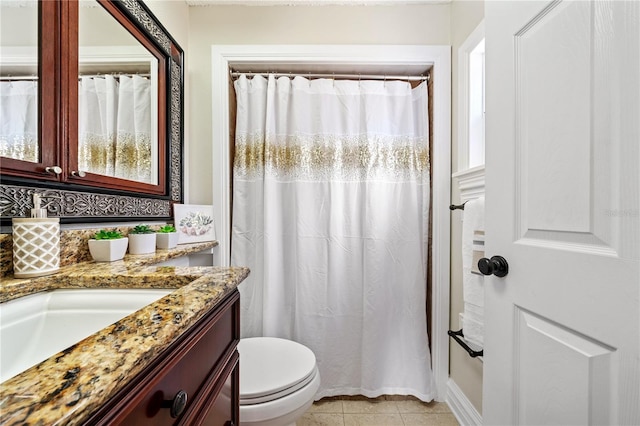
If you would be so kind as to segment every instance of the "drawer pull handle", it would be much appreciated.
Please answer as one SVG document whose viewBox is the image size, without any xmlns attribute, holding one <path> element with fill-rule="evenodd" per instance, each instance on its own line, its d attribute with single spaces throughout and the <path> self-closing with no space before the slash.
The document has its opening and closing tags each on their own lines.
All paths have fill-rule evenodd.
<svg viewBox="0 0 640 426">
<path fill-rule="evenodd" d="M 170 414 L 172 418 L 176 418 L 180 416 L 183 412 L 186 406 L 187 402 L 188 396 L 186 392 L 181 389 L 175 396 L 172 400 L 167 400 L 163 401 L 162 406 L 164 408 L 170 408 Z"/>
</svg>

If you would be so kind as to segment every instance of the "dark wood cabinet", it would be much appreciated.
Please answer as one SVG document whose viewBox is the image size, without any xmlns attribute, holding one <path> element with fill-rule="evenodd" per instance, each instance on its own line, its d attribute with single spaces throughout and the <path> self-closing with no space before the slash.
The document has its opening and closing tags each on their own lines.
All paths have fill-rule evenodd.
<svg viewBox="0 0 640 426">
<path fill-rule="evenodd" d="M 35 88 L 17 110 L 25 109 L 25 117 L 14 123 L 29 122 L 25 129 L 13 130 L 10 136 L 4 134 L 0 158 L 0 194 L 11 203 L 2 218 L 27 215 L 35 187 L 47 191 L 43 200 L 52 215 L 73 221 L 80 217 L 125 220 L 132 216 L 165 219 L 172 217 L 171 204 L 182 202 L 183 188 L 184 52 L 142 0 L 97 0 L 80 5 L 79 0 L 39 0 L 37 4 L 37 40 L 30 44 L 17 38 L 5 41 L 0 47 L 12 53 L 0 57 L 0 77 L 7 82 L 33 83 Z M 142 76 L 148 83 L 142 104 L 117 98 L 125 107 L 114 107 L 102 116 L 95 111 L 99 102 L 105 103 L 102 89 L 100 100 L 82 83 L 107 75 L 119 80 L 123 77 Z M 27 23 L 35 27 L 31 14 L 16 14 L 15 28 Z M 10 11 L 24 9 L 0 4 L 1 13 L 11 20 Z M 135 125 L 128 113 L 133 107 L 142 112 Z M 94 24 L 95 14 L 87 11 L 102 12 L 102 20 Z M 116 125 L 119 110 L 126 119 Z M 120 93 L 113 85 L 109 97 Z M 86 194 L 100 194 L 96 199 Z M 110 209 L 101 208 L 107 202 Z"/>
<path fill-rule="evenodd" d="M 235 291 L 221 302 L 145 368 L 138 376 L 134 378 L 106 404 L 94 413 L 87 423 L 93 425 L 121 424 L 126 425 L 199 425 L 216 426 L 239 425 L 239 377 L 237 345 L 239 341 L 239 291 Z"/>
<path fill-rule="evenodd" d="M 58 120 L 61 114 L 59 96 L 61 57 L 62 44 L 60 40 L 60 35 L 63 31 L 60 21 L 64 2 L 40 1 L 38 5 L 39 32 L 38 59 L 38 138 L 38 161 L 34 162 L 5 157 L 1 158 L 2 167 L 0 171 L 5 181 L 4 175 L 26 178 L 35 178 L 39 180 L 56 182 L 60 181 L 62 172 L 56 173 L 51 169 L 47 172 L 48 167 L 62 165 L 62 153 L 58 144 L 59 134 Z"/>
</svg>

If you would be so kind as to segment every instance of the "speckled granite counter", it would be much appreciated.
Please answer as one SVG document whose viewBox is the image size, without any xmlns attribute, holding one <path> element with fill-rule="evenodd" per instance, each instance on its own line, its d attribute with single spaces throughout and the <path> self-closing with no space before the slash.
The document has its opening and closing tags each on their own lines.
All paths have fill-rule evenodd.
<svg viewBox="0 0 640 426">
<path fill-rule="evenodd" d="M 104 403 L 183 333 L 215 305 L 229 295 L 250 272 L 247 268 L 225 267 L 176 267 L 151 265 L 165 260 L 212 247 L 213 243 L 181 245 L 176 249 L 145 256 L 127 256 L 124 260 L 107 263 L 86 262 L 64 268 L 57 274 L 30 280 L 5 279 L 1 281 L 1 300 L 5 301 L 28 294 L 60 288 L 177 288 L 166 296 L 16 376 L 0 384 L 0 424 L 29 424 L 34 425 L 57 424 L 78 425 Z"/>
</svg>

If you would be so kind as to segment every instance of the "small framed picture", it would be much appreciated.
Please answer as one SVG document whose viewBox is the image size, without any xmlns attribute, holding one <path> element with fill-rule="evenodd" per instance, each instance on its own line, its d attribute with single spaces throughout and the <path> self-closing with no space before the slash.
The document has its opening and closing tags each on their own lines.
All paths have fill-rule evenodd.
<svg viewBox="0 0 640 426">
<path fill-rule="evenodd" d="M 213 205 L 200 205 L 174 204 L 174 221 L 178 236 L 178 244 L 182 244 L 216 240 L 215 227 L 213 216 Z"/>
</svg>

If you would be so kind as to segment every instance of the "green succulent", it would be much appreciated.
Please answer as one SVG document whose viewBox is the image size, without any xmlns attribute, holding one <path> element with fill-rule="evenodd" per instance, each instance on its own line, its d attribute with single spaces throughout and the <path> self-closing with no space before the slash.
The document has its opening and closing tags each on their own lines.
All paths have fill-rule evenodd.
<svg viewBox="0 0 640 426">
<path fill-rule="evenodd" d="M 172 225 L 165 225 L 158 229 L 157 233 L 171 233 L 176 232 L 176 228 Z"/>
<path fill-rule="evenodd" d="M 147 225 L 138 225 L 129 231 L 130 234 L 147 234 L 154 233 L 154 231 Z"/>
<path fill-rule="evenodd" d="M 97 240 L 110 240 L 123 238 L 123 235 L 119 232 L 115 230 L 100 230 L 94 234 L 93 238 Z"/>
</svg>

